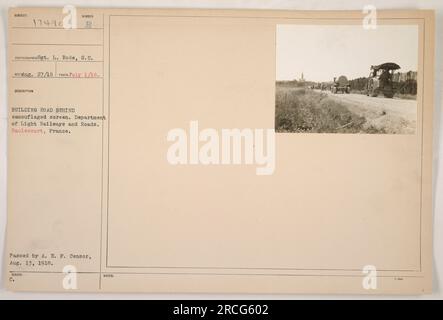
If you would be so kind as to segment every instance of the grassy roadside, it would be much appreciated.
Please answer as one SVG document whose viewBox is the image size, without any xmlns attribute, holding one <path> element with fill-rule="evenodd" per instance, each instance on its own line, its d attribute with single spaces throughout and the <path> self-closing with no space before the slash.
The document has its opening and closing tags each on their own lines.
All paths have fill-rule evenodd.
<svg viewBox="0 0 443 320">
<path fill-rule="evenodd" d="M 336 101 L 331 99 L 325 94 L 301 88 L 292 88 L 276 86 L 276 103 L 275 126 L 276 132 L 295 132 L 318 133 L 357 133 L 361 132 L 368 133 L 384 133 L 373 127 L 363 127 L 367 119 L 352 112 L 344 105 Z"/>
</svg>

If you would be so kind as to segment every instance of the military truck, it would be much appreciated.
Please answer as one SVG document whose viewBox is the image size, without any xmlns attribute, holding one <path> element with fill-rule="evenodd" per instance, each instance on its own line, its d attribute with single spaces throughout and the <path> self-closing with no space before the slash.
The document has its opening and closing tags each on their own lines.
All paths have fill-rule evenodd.
<svg viewBox="0 0 443 320">
<path fill-rule="evenodd" d="M 343 76 L 338 77 L 338 79 L 334 77 L 334 80 L 332 85 L 331 86 L 331 92 L 335 94 L 340 92 L 344 94 L 345 93 L 349 94 L 350 92 L 350 84 L 346 76 L 342 75 Z"/>
<path fill-rule="evenodd" d="M 387 62 L 379 65 L 372 65 L 370 69 L 370 73 L 367 84 L 366 91 L 367 96 L 378 97 L 379 93 L 383 93 L 384 97 L 389 98 L 393 98 L 395 93 L 395 89 L 394 85 L 393 78 L 394 71 L 400 69 L 399 65 L 391 62 Z"/>
</svg>

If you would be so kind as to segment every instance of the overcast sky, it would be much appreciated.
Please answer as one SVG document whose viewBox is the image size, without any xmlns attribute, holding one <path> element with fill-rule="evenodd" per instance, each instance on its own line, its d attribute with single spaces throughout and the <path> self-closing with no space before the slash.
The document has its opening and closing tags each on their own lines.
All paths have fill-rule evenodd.
<svg viewBox="0 0 443 320">
<path fill-rule="evenodd" d="M 277 80 L 288 80 L 299 79 L 302 72 L 304 73 L 304 78 L 309 81 L 332 81 L 334 77 L 344 75 L 351 79 L 369 76 L 370 66 L 387 62 L 394 62 L 400 65 L 400 71 L 405 72 L 410 70 L 417 71 L 418 59 L 418 26 L 412 25 L 378 26 L 377 30 L 366 30 L 360 25 L 351 26 L 323 25 L 310 26 L 306 25 L 277 25 L 277 67 L 276 74 Z"/>
</svg>

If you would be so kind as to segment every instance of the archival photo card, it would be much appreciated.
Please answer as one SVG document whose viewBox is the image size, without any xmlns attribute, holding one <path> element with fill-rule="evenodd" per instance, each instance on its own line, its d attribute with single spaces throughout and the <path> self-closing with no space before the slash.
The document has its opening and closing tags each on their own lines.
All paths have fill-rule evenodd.
<svg viewBox="0 0 443 320">
<path fill-rule="evenodd" d="M 60 8 L 16 8 L 9 11 L 8 42 L 8 213 L 4 279 L 10 291 L 89 292 L 324 294 L 424 294 L 432 291 L 432 150 L 434 79 L 434 13 L 428 10 L 378 11 L 376 28 L 365 29 L 362 11 L 220 10 L 78 8 L 70 13 L 78 16 L 77 26 L 63 26 L 67 14 Z"/>
</svg>

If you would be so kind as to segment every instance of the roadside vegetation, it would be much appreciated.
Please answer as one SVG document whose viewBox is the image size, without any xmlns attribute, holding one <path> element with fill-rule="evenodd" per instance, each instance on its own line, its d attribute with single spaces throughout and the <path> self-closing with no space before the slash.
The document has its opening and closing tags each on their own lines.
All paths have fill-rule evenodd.
<svg viewBox="0 0 443 320">
<path fill-rule="evenodd" d="M 365 117 L 356 114 L 352 112 L 343 104 L 330 98 L 324 93 L 298 88 L 276 85 L 276 103 L 275 126 L 276 132 L 323 133 L 384 133 L 383 131 L 372 126 L 365 125 L 366 121 Z"/>
</svg>

